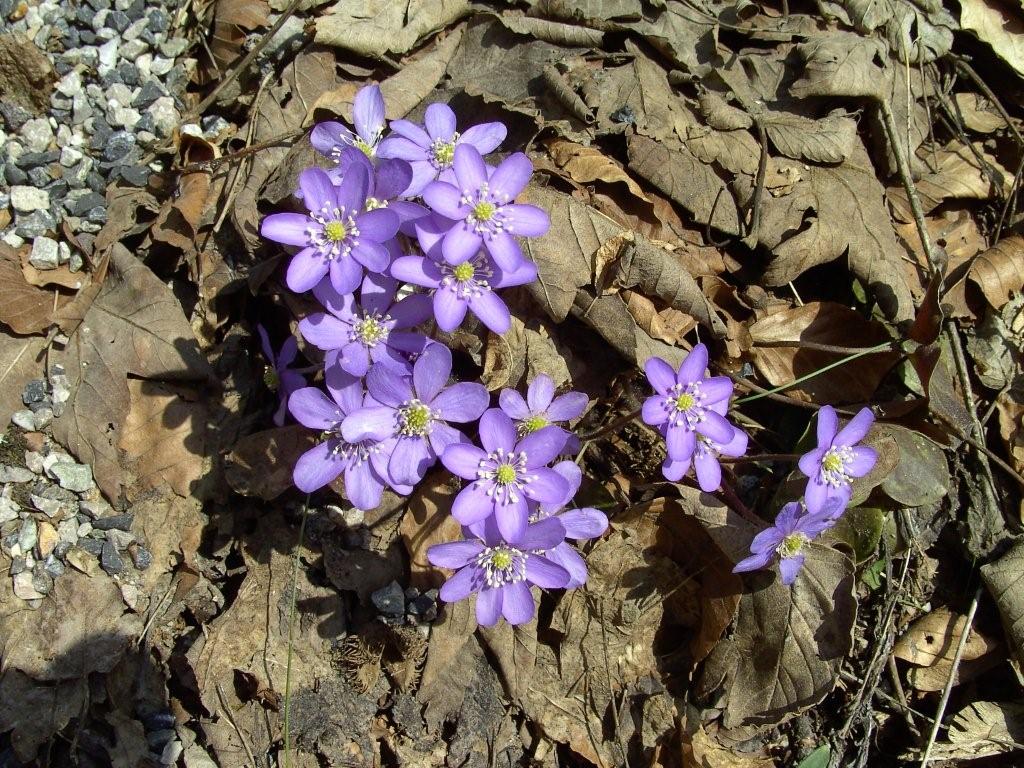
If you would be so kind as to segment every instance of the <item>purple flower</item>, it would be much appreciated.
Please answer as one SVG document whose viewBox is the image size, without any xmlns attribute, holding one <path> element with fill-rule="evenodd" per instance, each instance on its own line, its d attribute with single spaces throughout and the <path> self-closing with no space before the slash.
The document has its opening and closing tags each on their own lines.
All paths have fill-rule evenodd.
<svg viewBox="0 0 1024 768">
<path fill-rule="evenodd" d="M 378 442 L 371 440 L 347 441 L 341 434 L 341 425 L 346 415 L 361 408 L 364 403 L 363 388 L 359 379 L 338 369 L 326 373 L 326 382 L 331 399 L 317 388 L 308 387 L 297 390 L 290 397 L 288 403 L 292 415 L 303 425 L 323 432 L 322 442 L 299 457 L 293 472 L 294 482 L 300 490 L 310 493 L 327 485 L 344 472 L 345 492 L 355 507 L 366 511 L 379 505 L 384 486 L 391 484 L 396 491 L 404 495 L 411 492 L 412 488 L 389 483 L 387 479 L 387 458 L 393 448 L 393 441 Z"/>
<path fill-rule="evenodd" d="M 783 507 L 772 526 L 758 533 L 751 542 L 750 549 L 752 555 L 736 564 L 732 572 L 737 573 L 766 568 L 774 558 L 778 557 L 782 583 L 788 585 L 792 584 L 805 560 L 804 548 L 808 542 L 833 525 L 834 519 L 828 514 L 805 513 L 801 502 L 790 502 Z"/>
<path fill-rule="evenodd" d="M 434 545 L 428 549 L 428 560 L 435 566 L 457 570 L 440 589 L 439 597 L 446 602 L 457 602 L 477 592 L 476 615 L 479 625 L 494 626 L 502 615 L 511 626 L 526 623 L 532 619 L 536 608 L 530 586 L 552 589 L 564 588 L 570 579 L 568 572 L 541 553 L 564 541 L 565 531 L 558 519 L 548 519 L 528 526 L 519 541 L 512 543 L 503 540 L 494 528 L 489 528 L 481 538 Z"/>
<path fill-rule="evenodd" d="M 341 151 L 338 165 L 327 172 L 335 186 L 343 184 L 353 165 L 362 165 L 367 174 L 368 183 L 365 207 L 367 211 L 385 208 L 394 212 L 399 218 L 400 226 L 405 226 L 430 214 L 424 206 L 409 200 L 400 199 L 412 178 L 412 167 L 407 161 L 399 159 L 387 159 L 373 163 L 360 151 L 350 146 Z M 409 226 L 409 234 L 414 234 Z"/>
<path fill-rule="evenodd" d="M 476 383 L 462 382 L 446 387 L 452 365 L 451 352 L 443 345 L 432 342 L 414 363 L 411 377 L 391 366 L 377 365 L 371 367 L 367 377 L 368 393 L 376 403 L 360 409 L 347 416 L 342 425 L 342 434 L 347 441 L 355 442 L 367 439 L 382 440 L 397 438 L 387 466 L 388 475 L 396 484 L 415 485 L 449 445 L 469 441 L 462 433 L 445 422 L 467 423 L 477 419 L 487 407 L 489 398 L 484 386 Z"/>
<path fill-rule="evenodd" d="M 680 460 L 675 460 L 668 456 L 662 466 L 663 475 L 672 482 L 678 482 L 689 470 L 691 464 L 694 466 L 699 486 L 704 492 L 710 493 L 719 489 L 721 485 L 722 474 L 718 456 L 723 455 L 735 458 L 742 456 L 747 452 L 748 436 L 744 431 L 730 424 L 733 432 L 729 441 L 720 442 L 696 432 L 696 440 L 692 454 Z M 728 407 L 728 400 L 724 399 L 710 405 L 709 409 L 716 412 L 724 417 Z"/>
<path fill-rule="evenodd" d="M 588 397 L 584 393 L 571 391 L 554 398 L 555 388 L 553 380 L 545 374 L 540 374 L 529 384 L 526 400 L 514 389 L 503 389 L 499 396 L 499 405 L 504 412 L 515 421 L 518 432 L 522 435 L 526 435 L 548 426 L 555 425 L 559 422 L 567 422 L 582 415 L 588 403 Z M 562 450 L 566 450 L 575 438 L 571 432 L 558 426 L 567 441 Z"/>
<path fill-rule="evenodd" d="M 363 279 L 359 306 L 352 294 L 340 295 L 326 279 L 312 290 L 329 313 L 315 313 L 300 321 L 299 329 L 305 339 L 327 353 L 325 360 L 326 370 L 336 366 L 357 377 L 365 376 L 371 363 L 390 363 L 411 371 L 407 355 L 423 351 L 428 340 L 421 334 L 404 331 L 422 322 L 430 315 L 430 300 L 424 295 L 411 295 L 394 302 L 397 282 L 388 276 L 369 274 Z"/>
<path fill-rule="evenodd" d="M 366 170 L 362 165 L 353 164 L 342 185 L 336 188 L 324 171 L 314 167 L 300 173 L 299 183 L 309 214 L 283 213 L 270 215 L 264 219 L 261 229 L 262 236 L 278 242 L 303 248 L 293 256 L 287 270 L 286 281 L 290 290 L 300 293 L 311 289 L 329 274 L 331 282 L 339 294 L 351 293 L 359 285 L 364 267 L 372 272 L 383 272 L 389 267 L 390 255 L 384 244 L 398 233 L 399 219 L 395 213 L 386 209 L 363 211 L 369 182 Z"/>
<path fill-rule="evenodd" d="M 497 168 L 491 169 L 484 162 L 478 150 L 472 144 L 460 144 L 455 148 L 453 158 L 454 184 L 435 180 L 423 190 L 423 198 L 427 205 L 442 216 L 454 221 L 444 238 L 442 246 L 443 259 L 454 266 L 471 258 L 484 246 L 502 270 L 516 271 L 523 262 L 523 255 L 515 235 L 530 237 L 543 235 L 551 224 L 546 213 L 536 206 L 512 203 L 513 199 L 525 188 L 532 173 L 532 164 L 524 153 L 515 153 L 506 158 Z"/>
<path fill-rule="evenodd" d="M 510 542 L 518 541 L 525 534 L 530 514 L 528 500 L 552 504 L 563 498 L 567 490 L 567 481 L 547 466 L 558 454 L 565 440 L 561 430 L 549 426 L 519 439 L 511 419 L 499 409 L 490 409 L 481 416 L 479 432 L 483 449 L 471 444 L 453 444 L 442 453 L 442 462 L 454 475 L 473 481 L 458 494 L 453 503 L 451 513 L 462 524 L 469 525 L 494 515 L 500 535 Z"/>
<path fill-rule="evenodd" d="M 374 157 L 379 142 L 385 127 L 385 105 L 379 86 L 372 84 L 362 88 L 357 92 L 353 104 L 353 122 L 356 130 L 355 134 L 338 122 L 330 121 L 316 125 L 311 133 L 310 140 L 316 150 L 338 163 L 344 148 L 354 147 L 370 158 Z"/>
<path fill-rule="evenodd" d="M 706 346 L 698 343 L 682 362 L 677 374 L 663 359 L 652 357 L 645 364 L 645 372 L 656 393 L 643 403 L 642 416 L 644 423 L 660 427 L 666 439 L 668 457 L 675 461 L 684 461 L 696 451 L 697 433 L 702 435 L 721 445 L 727 444 L 734 438 L 734 428 L 725 417 L 710 406 L 731 397 L 733 383 L 725 376 L 706 378 L 708 355 Z"/>
<path fill-rule="evenodd" d="M 836 514 L 841 514 L 852 495 L 851 479 L 862 477 L 872 470 L 877 460 L 877 453 L 870 447 L 857 445 L 867 434 L 875 418 L 869 408 L 863 408 L 839 431 L 836 411 L 830 406 L 824 406 L 818 411 L 817 426 L 817 447 L 800 458 L 799 467 L 809 478 L 805 493 L 805 499 L 808 510 L 813 513 L 821 511 L 828 500 L 837 499 L 841 501 Z"/>
<path fill-rule="evenodd" d="M 440 259 L 440 242 L 448 227 L 436 217 L 415 224 L 419 242 L 427 256 L 411 255 L 399 257 L 392 263 L 391 274 L 398 279 L 411 284 L 433 289 L 433 312 L 440 329 L 447 332 L 455 330 L 463 321 L 468 310 L 472 311 L 488 329 L 498 334 L 506 333 L 511 326 L 510 311 L 493 289 L 528 284 L 537 278 L 537 270 L 532 262 L 524 261 L 517 270 L 509 272 L 500 269 L 486 253 L 481 251 L 475 256 L 457 265 L 452 265 Z"/>
<path fill-rule="evenodd" d="M 389 126 L 397 136 L 390 137 L 381 142 L 377 152 L 380 157 L 400 158 L 409 162 L 412 167 L 412 181 L 406 191 L 406 195 L 418 195 L 432 181 L 439 177 L 444 181 L 454 181 L 454 175 L 451 171 L 455 148 L 461 144 L 472 144 L 481 155 L 486 155 L 498 147 L 508 133 L 505 125 L 499 121 L 473 126 L 461 134 L 456 129 L 456 115 L 446 104 L 434 103 L 427 107 L 424 118 L 425 129 L 407 120 L 393 120 Z"/>
<path fill-rule="evenodd" d="M 297 358 L 298 346 L 295 337 L 290 337 L 284 341 L 278 354 L 274 354 L 267 331 L 261 324 L 256 327 L 260 335 L 262 350 L 268 362 L 264 375 L 265 382 L 270 389 L 277 392 L 279 399 L 279 405 L 273 417 L 273 423 L 278 426 L 283 426 L 286 416 L 288 399 L 291 393 L 305 385 L 305 378 L 299 373 L 287 367 Z"/>
</svg>

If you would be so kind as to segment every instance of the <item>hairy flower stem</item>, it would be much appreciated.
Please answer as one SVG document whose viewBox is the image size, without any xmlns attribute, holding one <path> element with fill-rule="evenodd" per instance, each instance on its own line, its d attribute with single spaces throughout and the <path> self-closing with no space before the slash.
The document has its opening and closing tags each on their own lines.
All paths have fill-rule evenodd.
<svg viewBox="0 0 1024 768">
<path fill-rule="evenodd" d="M 638 408 L 632 412 L 621 417 L 600 428 L 588 433 L 581 435 L 579 439 L 583 442 L 591 441 L 622 427 L 637 419 L 641 415 L 642 408 Z"/>
<path fill-rule="evenodd" d="M 290 725 L 291 703 L 291 678 L 293 647 L 293 634 L 296 610 L 296 600 L 298 588 L 298 576 L 300 555 L 304 537 L 304 532 L 308 514 L 310 494 L 307 494 L 302 510 L 302 514 L 297 542 L 293 559 L 293 564 L 288 626 L 288 636 L 284 701 L 284 762 L 285 768 L 291 768 L 291 746 Z"/>
<path fill-rule="evenodd" d="M 764 462 L 768 461 L 791 462 L 797 461 L 802 454 L 790 453 L 766 453 L 762 454 L 734 457 L 730 457 L 724 456 L 719 458 L 719 463 L 729 463 L 734 464 Z"/>
</svg>

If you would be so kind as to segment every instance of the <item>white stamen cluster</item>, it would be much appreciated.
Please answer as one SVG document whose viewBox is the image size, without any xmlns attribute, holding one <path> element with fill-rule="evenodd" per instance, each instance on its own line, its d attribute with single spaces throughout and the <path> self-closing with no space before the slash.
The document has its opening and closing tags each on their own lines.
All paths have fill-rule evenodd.
<svg viewBox="0 0 1024 768">
<path fill-rule="evenodd" d="M 526 562 L 529 554 L 506 544 L 494 547 L 487 547 L 476 556 L 476 565 L 483 570 L 485 581 L 488 587 L 495 588 L 501 587 L 507 584 L 526 580 Z"/>
<path fill-rule="evenodd" d="M 463 189 L 460 200 L 461 204 L 470 206 L 472 210 L 466 220 L 476 233 L 485 238 L 489 238 L 501 232 L 513 233 L 513 226 L 506 218 L 503 207 L 511 201 L 506 193 L 496 194 L 491 191 L 488 182 L 483 182 L 477 190 Z"/>
<path fill-rule="evenodd" d="M 684 426 L 692 430 L 706 419 L 706 408 L 703 403 L 707 396 L 701 391 L 701 382 L 696 381 L 686 384 L 675 384 L 669 389 L 664 401 L 664 406 L 669 412 L 669 426 Z"/>
<path fill-rule="evenodd" d="M 854 456 L 851 447 L 847 446 L 829 448 L 823 456 L 821 461 L 820 478 L 823 483 L 835 487 L 849 486 L 853 480 L 846 470 L 847 465 L 853 461 Z"/>
<path fill-rule="evenodd" d="M 477 479 L 491 483 L 485 493 L 501 504 L 518 503 L 522 490 L 537 477 L 528 473 L 526 453 L 521 451 L 517 453 L 512 451 L 506 452 L 500 448 L 479 461 L 477 473 Z"/>
<path fill-rule="evenodd" d="M 446 262 L 439 265 L 443 276 L 440 282 L 440 287 L 454 291 L 457 297 L 464 300 L 482 295 L 492 289 L 489 281 L 494 273 L 487 259 L 480 254 L 459 265 L 451 265 Z"/>
<path fill-rule="evenodd" d="M 362 318 L 353 323 L 349 336 L 351 341 L 357 342 L 370 349 L 387 340 L 390 332 L 389 324 L 392 319 L 389 315 L 374 311 L 365 313 Z"/>
<path fill-rule="evenodd" d="M 432 141 L 429 150 L 429 162 L 438 170 L 445 170 L 451 166 L 453 161 L 455 147 L 460 137 L 460 133 L 456 132 L 447 140 L 439 138 Z"/>
<path fill-rule="evenodd" d="M 696 433 L 695 455 L 700 456 L 704 456 L 709 455 L 717 457 L 721 454 L 720 446 L 704 435 Z"/>
<path fill-rule="evenodd" d="M 397 416 L 399 424 L 399 433 L 404 436 L 424 436 L 430 433 L 433 420 L 439 418 L 439 414 L 433 411 L 430 407 L 419 400 L 415 398 L 404 403 L 397 410 Z"/>
<path fill-rule="evenodd" d="M 345 209 L 326 204 L 317 212 L 310 212 L 309 216 L 314 223 L 307 227 L 307 234 L 310 244 L 317 249 L 326 260 L 331 260 L 349 255 L 354 246 L 358 245 L 360 232 L 355 223 L 354 215 L 345 211 Z M 340 240 L 333 237 L 330 230 L 340 226 L 344 231 L 344 235 Z"/>
</svg>

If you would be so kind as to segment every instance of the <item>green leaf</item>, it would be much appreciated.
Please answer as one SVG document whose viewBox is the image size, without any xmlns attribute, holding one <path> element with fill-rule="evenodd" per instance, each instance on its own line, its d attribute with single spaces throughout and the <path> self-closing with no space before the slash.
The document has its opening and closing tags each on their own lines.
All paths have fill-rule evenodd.
<svg viewBox="0 0 1024 768">
<path fill-rule="evenodd" d="M 882 584 L 882 575 L 885 569 L 885 559 L 879 559 L 866 568 L 861 575 L 861 580 L 872 590 L 876 590 L 880 588 Z"/>
<path fill-rule="evenodd" d="M 831 755 L 831 750 L 829 745 L 822 745 L 815 750 L 796 767 L 799 768 L 827 768 Z"/>
<path fill-rule="evenodd" d="M 856 564 L 861 564 L 873 555 L 878 545 L 886 518 L 886 513 L 880 509 L 868 507 L 859 507 L 847 510 L 837 523 L 832 530 L 832 535 L 852 550 Z"/>
</svg>

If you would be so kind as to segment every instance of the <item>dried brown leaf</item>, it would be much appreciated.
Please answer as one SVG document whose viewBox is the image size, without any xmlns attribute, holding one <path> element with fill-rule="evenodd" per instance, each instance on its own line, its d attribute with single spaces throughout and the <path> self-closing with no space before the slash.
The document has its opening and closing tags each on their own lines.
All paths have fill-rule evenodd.
<svg viewBox="0 0 1024 768">
<path fill-rule="evenodd" d="M 966 621 L 966 616 L 957 613 L 946 607 L 940 607 L 914 621 L 894 645 L 893 654 L 898 658 L 916 666 L 929 667 L 945 662 L 951 663 L 956 654 L 956 649 Z M 998 642 L 988 638 L 973 628 L 961 656 L 962 661 L 970 661 L 982 657 L 998 647 Z"/>
<path fill-rule="evenodd" d="M 50 59 L 32 40 L 21 33 L 0 34 L 0 93 L 4 93 L 4 99 L 12 102 L 35 114 L 46 115 L 50 108 L 50 99 L 57 77 Z"/>
<path fill-rule="evenodd" d="M 343 48 L 365 56 L 380 57 L 388 53 L 401 54 L 413 48 L 422 37 L 450 25 L 470 11 L 469 0 L 415 0 L 409 3 L 395 3 L 388 0 L 367 0 L 361 3 L 339 3 L 315 21 L 315 42 Z"/>
<path fill-rule="evenodd" d="M 1024 587 L 1024 542 L 1018 542 L 996 561 L 981 566 L 982 579 L 996 603 L 1005 629 L 1018 663 L 1024 663 Z"/>
<path fill-rule="evenodd" d="M 390 120 L 404 117 L 429 95 L 442 79 L 462 40 L 464 29 L 460 27 L 453 30 L 440 39 L 432 48 L 405 61 L 399 71 L 382 82 L 380 86 L 386 107 L 386 114 Z"/>
<path fill-rule="evenodd" d="M 603 45 L 604 35 L 601 31 L 588 27 L 548 20 L 546 19 L 509 13 L 499 17 L 502 23 L 514 32 L 558 45 L 599 48 Z"/>
<path fill-rule="evenodd" d="M 950 474 L 945 454 L 941 447 L 920 433 L 895 424 L 886 424 L 886 430 L 896 441 L 899 453 L 899 461 L 892 471 L 881 483 L 881 490 L 894 500 L 907 507 L 917 507 L 935 504 L 947 494 L 950 486 Z"/>
<path fill-rule="evenodd" d="M 966 706 L 954 715 L 947 732 L 948 744 L 940 743 L 933 754 L 941 759 L 956 760 L 966 760 L 992 756 L 1016 750 L 1024 737 L 1024 704 L 1009 702 L 976 701 Z"/>
<path fill-rule="evenodd" d="M 15 333 L 23 335 L 43 332 L 51 325 L 54 308 L 54 293 L 28 284 L 23 274 L 18 253 L 4 243 L 0 243 L 0 321 Z"/>
<path fill-rule="evenodd" d="M 80 678 L 54 683 L 41 683 L 15 669 L 5 669 L 0 675 L 0 732 L 10 732 L 11 745 L 19 760 L 27 764 L 34 762 L 39 749 L 67 726 L 72 719 L 80 716 L 89 699 L 89 687 L 87 678 Z"/>
<path fill-rule="evenodd" d="M 979 287 L 986 300 L 993 309 L 999 310 L 1008 302 L 1012 295 L 1024 291 L 1024 238 L 1019 235 L 1012 235 L 1005 238 L 975 258 L 968 271 L 968 278 Z"/>
<path fill-rule="evenodd" d="M 863 36 L 852 32 L 835 31 L 827 35 L 822 35 L 797 46 L 796 51 L 805 65 L 802 77 L 792 85 L 791 94 L 800 99 L 814 96 L 869 98 L 883 99 L 887 94 L 887 86 L 892 76 L 891 71 L 887 66 L 888 54 L 885 44 L 876 38 Z"/>
<path fill-rule="evenodd" d="M 982 41 L 989 44 L 997 55 L 1016 71 L 1017 75 L 1024 76 L 1024 21 L 1020 16 L 1020 9 L 1015 7 L 1013 3 L 1002 3 L 995 0 L 963 0 L 960 4 L 960 24 L 964 29 L 972 32 Z"/>
<path fill-rule="evenodd" d="M 434 470 L 420 483 L 410 498 L 399 527 L 399 533 L 409 558 L 410 585 L 425 590 L 440 586 L 445 578 L 444 572 L 429 563 L 426 552 L 432 545 L 459 539 L 461 526 L 450 514 L 451 503 L 461 484 L 444 470 Z"/>
<path fill-rule="evenodd" d="M 6 425 L 12 413 L 25 407 L 22 400 L 22 394 L 25 385 L 30 379 L 42 377 L 44 371 L 43 353 L 47 347 L 46 338 L 39 336 L 15 336 L 0 331 L 0 417 Z"/>
<path fill-rule="evenodd" d="M 190 327 L 173 292 L 144 265 L 120 245 L 112 250 L 110 273 L 64 350 L 52 350 L 50 360 L 63 365 L 69 377 L 72 393 L 65 412 L 53 425 L 54 435 L 82 461 L 92 466 L 98 486 L 110 498 L 119 498 L 123 488 L 131 487 L 132 479 L 125 473 L 118 447 L 130 406 L 127 375 L 158 380 L 197 381 L 212 380 L 212 371 L 200 353 Z"/>
<path fill-rule="evenodd" d="M 315 433 L 301 425 L 288 425 L 258 432 L 241 438 L 227 458 L 225 478 L 235 492 L 245 496 L 254 496 L 269 501 L 274 499 L 293 487 L 292 471 L 298 458 L 315 445 Z"/>
<path fill-rule="evenodd" d="M 831 115 L 816 120 L 794 113 L 767 111 L 762 116 L 766 134 L 777 150 L 787 157 L 821 163 L 837 163 L 845 161 L 852 154 L 857 135 L 857 125 L 853 119 L 842 115 Z"/>
<path fill-rule="evenodd" d="M 1006 186 L 1012 177 L 980 143 L 969 147 L 955 139 L 945 147 L 935 150 L 923 146 L 917 151 L 918 158 L 926 164 L 927 172 L 915 181 L 926 214 L 950 199 L 985 200 L 1008 190 Z M 1003 179 L 1003 189 L 997 189 L 991 180 L 993 176 Z"/>
<path fill-rule="evenodd" d="M 1006 122 L 992 104 L 984 96 L 971 92 L 960 92 L 954 96 L 959 115 L 968 129 L 980 133 L 991 133 L 1004 127 Z"/>
<path fill-rule="evenodd" d="M 594 146 L 585 146 L 560 138 L 554 138 L 544 143 L 555 163 L 574 181 L 584 184 L 596 181 L 611 183 L 620 182 L 626 185 L 630 193 L 642 201 L 651 201 L 636 181 L 632 179 L 618 163 Z"/>
<path fill-rule="evenodd" d="M 217 0 L 214 11 L 213 26 L 209 49 L 217 66 L 221 69 L 228 68 L 241 52 L 247 33 L 267 26 L 270 8 L 266 0 Z"/>
<path fill-rule="evenodd" d="M 558 387 L 569 381 L 570 377 L 567 359 L 572 353 L 554 337 L 550 325 L 542 321 L 531 320 L 529 326 L 513 314 L 510 331 L 500 335 L 489 332 L 485 349 L 481 381 L 491 392 L 506 387 L 515 387 L 522 379 L 531 380 L 541 373 L 549 375 Z"/>
<path fill-rule="evenodd" d="M 800 341 L 843 346 L 854 339 L 858 347 L 869 347 L 889 340 L 889 335 L 881 325 L 842 305 L 829 302 L 812 302 L 804 305 L 763 315 L 748 328 L 754 345 L 753 360 L 760 373 L 774 386 L 785 384 L 837 360 L 841 355 L 800 347 Z M 789 393 L 817 403 L 837 403 L 862 402 L 870 400 L 882 379 L 899 357 L 895 352 L 882 352 L 861 358 L 848 364 L 825 372 L 791 389 Z M 765 343 L 793 342 L 793 346 L 769 347 Z"/>
</svg>

